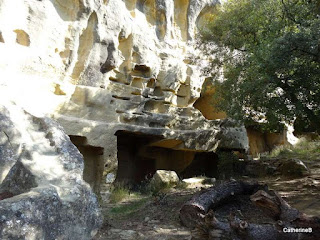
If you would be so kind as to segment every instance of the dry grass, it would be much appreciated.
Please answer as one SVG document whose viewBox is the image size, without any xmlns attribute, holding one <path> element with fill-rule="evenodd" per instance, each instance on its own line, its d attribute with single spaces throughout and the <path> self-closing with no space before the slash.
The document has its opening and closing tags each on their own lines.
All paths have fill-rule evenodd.
<svg viewBox="0 0 320 240">
<path fill-rule="evenodd" d="M 125 199 L 129 197 L 130 193 L 129 189 L 123 186 L 116 186 L 118 187 L 114 187 L 111 191 L 110 200 L 111 203 L 116 203 L 120 202 Z"/>
<path fill-rule="evenodd" d="M 317 140 L 309 141 L 305 139 L 301 139 L 297 144 L 293 146 L 289 145 L 280 146 L 274 149 L 269 155 L 269 157 L 276 157 L 295 158 L 300 158 L 306 160 L 320 160 L 320 140 Z"/>
</svg>

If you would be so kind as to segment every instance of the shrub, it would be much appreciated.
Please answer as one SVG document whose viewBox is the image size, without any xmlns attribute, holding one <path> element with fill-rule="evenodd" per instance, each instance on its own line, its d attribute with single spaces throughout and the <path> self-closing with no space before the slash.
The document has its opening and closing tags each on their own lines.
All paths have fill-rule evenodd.
<svg viewBox="0 0 320 240">
<path fill-rule="evenodd" d="M 116 186 L 111 190 L 110 201 L 112 203 L 116 203 L 121 201 L 128 197 L 130 194 L 130 193 L 129 189 L 124 186 Z"/>
<path fill-rule="evenodd" d="M 223 151 L 218 153 L 218 160 L 219 158 L 218 165 L 218 175 L 220 179 L 224 179 L 240 175 L 241 171 L 241 164 L 238 157 L 232 152 L 229 152 Z"/>
</svg>

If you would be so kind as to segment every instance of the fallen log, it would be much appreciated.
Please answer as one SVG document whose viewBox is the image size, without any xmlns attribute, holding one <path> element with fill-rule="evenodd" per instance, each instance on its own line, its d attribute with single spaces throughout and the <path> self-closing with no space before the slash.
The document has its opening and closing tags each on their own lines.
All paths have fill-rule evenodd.
<svg viewBox="0 0 320 240">
<path fill-rule="evenodd" d="M 210 188 L 206 191 L 195 196 L 189 201 L 183 205 L 180 211 L 180 219 L 184 225 L 190 228 L 194 228 L 199 222 L 203 221 L 204 216 L 210 209 L 215 207 L 225 200 L 235 195 L 244 194 L 250 194 L 262 186 L 255 182 L 254 183 L 250 182 L 236 181 L 230 181 Z"/>
<path fill-rule="evenodd" d="M 250 196 L 250 200 L 257 206 L 264 210 L 267 214 L 271 215 L 274 219 L 284 221 L 290 222 L 300 217 L 301 214 L 297 209 L 293 208 L 276 193 L 277 192 L 272 191 L 268 191 L 268 194 L 266 191 L 260 190 Z"/>
<path fill-rule="evenodd" d="M 238 218 L 235 213 L 231 213 L 228 219 L 228 222 L 223 222 L 216 219 L 212 210 L 207 214 L 206 214 L 204 222 L 198 225 L 192 232 L 192 240 L 219 240 L 226 239 L 238 240 L 242 239 L 255 240 L 298 240 L 296 233 L 286 233 L 282 231 L 283 225 L 281 224 L 261 224 L 249 223 L 245 221 Z"/>
<path fill-rule="evenodd" d="M 303 213 L 289 205 L 279 194 L 273 191 L 268 191 L 268 193 L 264 191 L 260 190 L 254 194 L 250 196 L 251 201 L 261 208 L 267 213 L 272 215 L 276 221 L 277 219 L 279 223 L 289 225 L 289 227 L 299 229 L 307 229 L 311 227 L 313 234 L 305 234 L 304 237 L 298 239 L 320 239 L 320 217 L 311 217 Z"/>
<path fill-rule="evenodd" d="M 320 239 L 320 218 L 307 216 L 291 206 L 274 191 L 269 191 L 266 186 L 263 186 L 256 183 L 248 183 L 240 181 L 234 181 L 221 184 L 195 195 L 191 200 L 184 204 L 180 211 L 180 218 L 183 224 L 192 229 L 192 240 L 233 239 L 271 240 L 275 239 L 284 240 L 313 240 Z"/>
</svg>

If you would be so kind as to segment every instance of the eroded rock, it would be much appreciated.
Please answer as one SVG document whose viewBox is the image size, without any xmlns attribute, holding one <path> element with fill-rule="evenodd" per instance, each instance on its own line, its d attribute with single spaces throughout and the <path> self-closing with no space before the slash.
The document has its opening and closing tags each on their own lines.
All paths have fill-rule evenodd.
<svg viewBox="0 0 320 240">
<path fill-rule="evenodd" d="M 263 177 L 271 175 L 280 175 L 290 177 L 301 177 L 306 176 L 310 174 L 310 169 L 306 166 L 304 162 L 298 159 L 276 158 L 272 158 L 270 159 L 253 160 L 244 162 L 245 167 L 244 168 L 244 174 L 254 177 Z"/>
<path fill-rule="evenodd" d="M 155 174 L 154 174 L 152 179 L 151 180 L 150 184 L 156 187 L 156 186 L 160 186 L 172 184 L 176 184 L 180 181 L 178 176 L 176 172 L 172 171 L 161 170 L 157 170 Z"/>
<path fill-rule="evenodd" d="M 197 26 L 208 11 L 219 2 L 215 0 L 203 0 L 177 1 L 167 0 L 145 1 L 127 0 L 123 1 L 79 0 L 24 1 L 19 10 L 19 14 L 12 14 L 17 9 L 12 0 L 0 0 L 0 31 L 4 40 L 0 45 L 0 52 L 7 57 L 0 60 L 0 75 L 6 77 L 0 78 L 0 89 L 4 95 L 13 99 L 31 113 L 38 116 L 51 114 L 65 130 L 83 155 L 85 163 L 85 179 L 98 195 L 100 190 L 100 183 L 104 172 L 115 172 L 120 165 L 132 168 L 131 180 L 142 180 L 145 174 L 150 174 L 159 169 L 168 169 L 180 172 L 190 164 L 197 152 L 214 152 L 218 149 L 228 149 L 246 152 L 248 148 L 248 140 L 244 127 L 229 119 L 212 121 L 205 119 L 193 105 L 199 97 L 204 80 L 200 67 L 192 60 L 199 55 L 195 48 L 195 37 Z M 141 166 L 139 161 L 121 163 L 118 153 L 122 153 L 120 131 L 145 137 L 136 155 L 146 162 L 146 172 L 135 171 Z M 125 174 L 127 169 L 117 171 L 117 177 Z M 8 172 L 8 167 L 0 166 L 0 172 Z M 0 133 L 0 139 L 6 139 L 5 133 Z M 156 138 L 156 142 L 143 143 Z M 14 163 L 6 163 L 10 167 Z M 152 154 L 153 149 L 157 154 Z"/>
<path fill-rule="evenodd" d="M 2 99 L 0 110 L 1 126 L 7 125 L 0 130 L 13 134 L 6 134 L 8 143 L 0 145 L 1 152 L 11 152 L 12 154 L 2 154 L 0 161 L 1 165 L 13 161 L 9 170 L 0 186 L 0 239 L 6 239 L 90 239 L 95 234 L 102 222 L 97 200 L 89 186 L 82 179 L 83 167 L 83 158 L 77 149 L 71 142 L 60 126 L 54 121 L 48 118 L 37 118 L 24 111 L 11 102 Z M 15 144 L 19 143 L 20 147 L 17 151 Z"/>
</svg>

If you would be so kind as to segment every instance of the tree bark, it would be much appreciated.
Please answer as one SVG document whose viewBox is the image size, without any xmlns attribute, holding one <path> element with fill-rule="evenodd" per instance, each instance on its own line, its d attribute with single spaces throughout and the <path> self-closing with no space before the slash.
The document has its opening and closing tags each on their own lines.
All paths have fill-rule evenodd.
<svg viewBox="0 0 320 240">
<path fill-rule="evenodd" d="M 242 194 L 251 194 L 261 186 L 257 183 L 253 183 L 238 181 L 230 181 L 210 188 L 206 191 L 196 195 L 189 201 L 183 205 L 180 211 L 180 219 L 184 225 L 190 228 L 194 228 L 198 223 L 203 221 L 204 216 L 210 209 L 215 207 L 219 204 L 224 200 L 232 196 Z"/>
<path fill-rule="evenodd" d="M 239 181 L 232 181 L 213 187 L 194 196 L 191 200 L 184 204 L 180 211 L 180 219 L 184 225 L 192 229 L 192 240 L 214 240 L 233 239 L 272 240 L 276 239 L 283 240 L 313 240 L 320 239 L 320 218 L 307 216 L 291 206 L 274 191 L 269 191 L 266 186 L 263 186 L 256 183 L 250 183 Z M 230 215 L 223 220 L 219 220 L 215 217 L 214 210 L 225 204 L 227 199 L 236 195 L 251 195 L 249 201 L 253 202 L 258 208 L 262 209 L 264 213 L 270 216 L 271 221 L 262 223 L 250 222 L 250 219 L 246 219 L 242 214 L 239 218 L 238 212 L 230 212 Z M 298 229 L 305 229 L 312 228 L 312 233 L 304 233 L 288 232 L 291 228 Z"/>
</svg>

